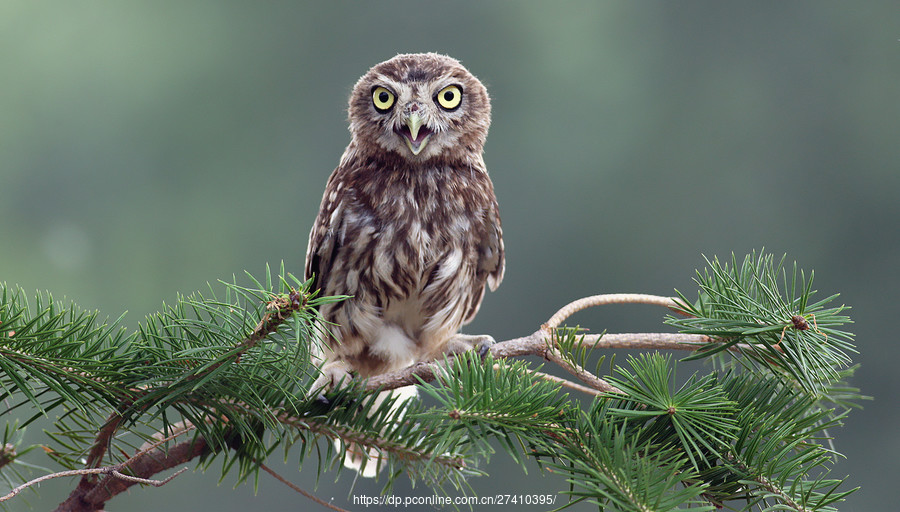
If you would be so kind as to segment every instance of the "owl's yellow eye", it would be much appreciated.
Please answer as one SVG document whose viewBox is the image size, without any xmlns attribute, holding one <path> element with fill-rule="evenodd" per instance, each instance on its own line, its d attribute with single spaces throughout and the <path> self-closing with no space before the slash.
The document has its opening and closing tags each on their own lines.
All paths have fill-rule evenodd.
<svg viewBox="0 0 900 512">
<path fill-rule="evenodd" d="M 460 106 L 462 95 L 462 91 L 458 85 L 449 85 L 441 90 L 437 95 L 436 98 L 437 103 L 443 108 L 447 110 L 453 110 Z"/>
<path fill-rule="evenodd" d="M 386 112 L 395 104 L 395 95 L 390 91 L 384 87 L 378 86 L 373 89 L 372 98 L 373 96 L 373 103 L 376 109 L 381 112 Z"/>
</svg>

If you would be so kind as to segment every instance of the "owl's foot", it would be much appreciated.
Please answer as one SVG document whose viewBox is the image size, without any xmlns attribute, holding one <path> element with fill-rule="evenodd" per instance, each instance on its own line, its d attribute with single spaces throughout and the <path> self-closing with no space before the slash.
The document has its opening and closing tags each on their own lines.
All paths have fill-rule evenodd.
<svg viewBox="0 0 900 512">
<path fill-rule="evenodd" d="M 348 363 L 339 360 L 328 362 L 320 368 L 320 375 L 312 385 L 309 391 L 309 396 L 318 396 L 318 399 L 324 400 L 324 394 L 331 390 L 339 388 L 350 383 L 352 379 L 351 368 Z"/>
<path fill-rule="evenodd" d="M 470 351 L 475 351 L 479 356 L 483 358 L 487 355 L 495 341 L 493 337 L 489 335 L 476 335 L 456 334 L 448 340 L 446 353 L 450 355 L 455 355 Z"/>
</svg>

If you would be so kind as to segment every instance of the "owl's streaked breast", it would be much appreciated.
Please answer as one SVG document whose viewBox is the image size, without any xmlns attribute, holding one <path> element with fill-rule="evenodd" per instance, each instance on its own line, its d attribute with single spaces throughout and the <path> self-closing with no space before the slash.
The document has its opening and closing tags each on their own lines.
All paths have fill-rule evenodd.
<svg viewBox="0 0 900 512">
<path fill-rule="evenodd" d="M 458 177 L 459 171 L 445 168 L 428 171 L 401 173 L 393 180 L 382 181 L 377 194 L 370 194 L 366 187 L 346 191 L 345 201 L 335 207 L 342 211 L 343 221 L 335 234 L 340 244 L 334 268 L 354 268 L 341 279 L 335 275 L 328 279 L 326 293 L 375 298 L 384 320 L 399 324 L 411 335 L 426 336 L 446 325 L 455 330 L 462 323 L 465 307 L 472 303 L 467 285 L 475 276 L 474 262 L 476 258 L 471 219 L 472 212 L 463 195 L 442 192 L 455 187 L 447 183 Z M 352 317 L 344 321 L 355 322 Z"/>
</svg>

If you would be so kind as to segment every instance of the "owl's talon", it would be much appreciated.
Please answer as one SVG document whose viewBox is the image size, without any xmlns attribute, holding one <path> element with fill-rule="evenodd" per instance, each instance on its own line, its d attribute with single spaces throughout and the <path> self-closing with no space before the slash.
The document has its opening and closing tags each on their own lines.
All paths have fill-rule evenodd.
<svg viewBox="0 0 900 512">
<path fill-rule="evenodd" d="M 482 358 L 486 357 L 491 347 L 495 342 L 493 337 L 489 335 L 473 335 L 457 334 L 448 340 L 446 354 L 455 355 L 470 351 L 474 351 Z"/>
<path fill-rule="evenodd" d="M 483 359 L 490 353 L 490 348 L 494 345 L 495 341 L 491 336 L 487 336 L 487 338 L 482 340 L 477 347 L 477 352 L 479 356 Z"/>
</svg>

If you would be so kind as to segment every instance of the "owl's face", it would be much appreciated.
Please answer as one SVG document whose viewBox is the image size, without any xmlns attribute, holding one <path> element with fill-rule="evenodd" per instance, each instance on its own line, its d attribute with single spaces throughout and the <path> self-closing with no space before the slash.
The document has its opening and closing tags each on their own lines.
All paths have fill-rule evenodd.
<svg viewBox="0 0 900 512">
<path fill-rule="evenodd" d="M 402 54 L 375 66 L 357 82 L 351 95 L 349 112 L 350 129 L 358 150 L 380 154 L 385 151 L 395 153 L 412 162 L 423 162 L 437 157 L 462 159 L 476 155 L 480 158 L 490 122 L 490 103 L 485 87 L 455 59 L 434 53 L 421 54 Z"/>
</svg>

